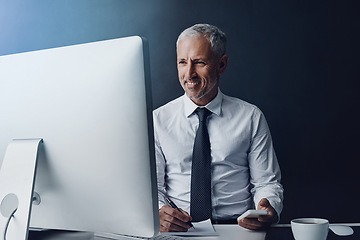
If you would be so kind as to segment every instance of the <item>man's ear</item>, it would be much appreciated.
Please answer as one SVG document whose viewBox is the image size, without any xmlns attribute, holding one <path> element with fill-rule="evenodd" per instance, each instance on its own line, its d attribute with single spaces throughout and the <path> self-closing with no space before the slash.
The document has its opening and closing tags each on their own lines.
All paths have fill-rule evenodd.
<svg viewBox="0 0 360 240">
<path fill-rule="evenodd" d="M 225 53 L 220 59 L 218 65 L 218 74 L 221 75 L 226 69 L 229 58 Z"/>
</svg>

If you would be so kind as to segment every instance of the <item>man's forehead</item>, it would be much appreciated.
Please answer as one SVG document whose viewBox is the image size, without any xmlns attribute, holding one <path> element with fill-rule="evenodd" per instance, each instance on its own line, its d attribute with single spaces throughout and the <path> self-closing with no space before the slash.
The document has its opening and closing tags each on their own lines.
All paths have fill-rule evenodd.
<svg viewBox="0 0 360 240">
<path fill-rule="evenodd" d="M 177 54 L 178 58 L 186 58 L 190 55 L 194 58 L 203 58 L 208 57 L 212 54 L 212 50 L 210 42 L 204 37 L 187 37 L 181 40 L 180 39 L 177 50 Z"/>
</svg>

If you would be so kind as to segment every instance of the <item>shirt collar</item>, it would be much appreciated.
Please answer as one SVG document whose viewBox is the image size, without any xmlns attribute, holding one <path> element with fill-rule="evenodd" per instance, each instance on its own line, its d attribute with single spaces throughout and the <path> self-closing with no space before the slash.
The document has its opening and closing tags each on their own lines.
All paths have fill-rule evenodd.
<svg viewBox="0 0 360 240">
<path fill-rule="evenodd" d="M 223 97 L 223 93 L 218 88 L 218 93 L 216 97 L 210 102 L 205 106 L 206 108 L 212 112 L 212 113 L 217 115 L 220 116 Z M 188 117 L 194 113 L 194 112 L 199 106 L 194 103 L 185 93 L 184 96 L 184 113 L 186 117 Z"/>
</svg>

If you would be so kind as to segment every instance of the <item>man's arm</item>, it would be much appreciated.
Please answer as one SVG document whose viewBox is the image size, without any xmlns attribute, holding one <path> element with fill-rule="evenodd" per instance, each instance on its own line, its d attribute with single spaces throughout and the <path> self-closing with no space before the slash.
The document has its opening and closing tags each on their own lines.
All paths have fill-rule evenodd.
<svg viewBox="0 0 360 240">
<path fill-rule="evenodd" d="M 251 191 L 253 195 L 255 206 L 259 209 L 267 209 L 270 215 L 256 219 L 244 219 L 239 225 L 252 229 L 261 229 L 279 221 L 279 216 L 282 210 L 283 192 L 283 186 L 280 184 L 281 176 L 280 168 L 277 160 L 273 146 L 270 132 L 265 118 L 260 109 L 254 116 L 252 141 L 248 157 L 250 173 L 250 182 L 253 187 Z"/>
</svg>

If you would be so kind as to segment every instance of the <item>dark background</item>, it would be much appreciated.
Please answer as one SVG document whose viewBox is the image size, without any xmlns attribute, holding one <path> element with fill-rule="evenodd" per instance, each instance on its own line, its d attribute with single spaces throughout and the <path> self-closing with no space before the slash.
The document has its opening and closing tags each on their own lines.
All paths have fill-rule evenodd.
<svg viewBox="0 0 360 240">
<path fill-rule="evenodd" d="M 230 60 L 227 70 L 221 80 L 221 89 L 225 94 L 234 96 L 255 104 L 265 113 L 272 133 L 274 144 L 282 171 L 285 194 L 284 208 L 281 223 L 287 223 L 295 217 L 326 217 L 332 222 L 360 222 L 359 185 L 359 149 L 360 119 L 359 115 L 360 43 L 360 5 L 358 0 L 318 1 L 238 0 L 234 1 L 192 0 L 62 0 L 0 0 L 0 55 L 36 50 L 135 35 L 140 35 L 148 39 L 150 49 L 153 102 L 155 108 L 184 93 L 177 80 L 175 45 L 176 38 L 182 30 L 196 23 L 209 23 L 219 26 L 228 36 L 228 53 Z"/>
</svg>

